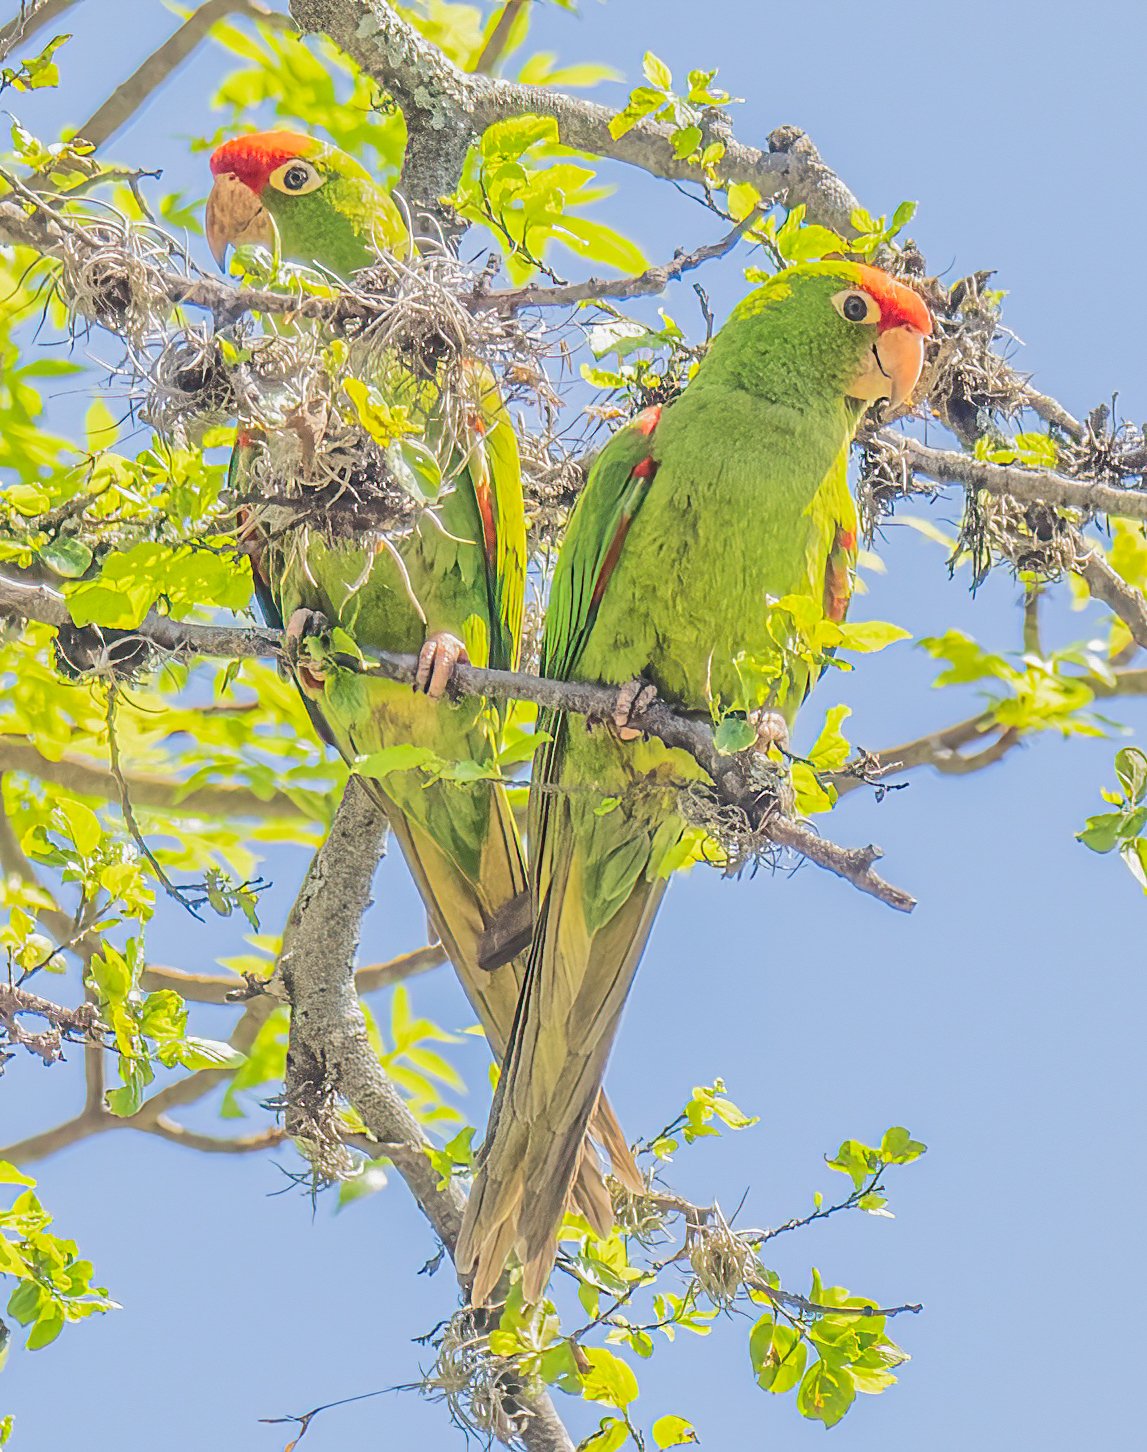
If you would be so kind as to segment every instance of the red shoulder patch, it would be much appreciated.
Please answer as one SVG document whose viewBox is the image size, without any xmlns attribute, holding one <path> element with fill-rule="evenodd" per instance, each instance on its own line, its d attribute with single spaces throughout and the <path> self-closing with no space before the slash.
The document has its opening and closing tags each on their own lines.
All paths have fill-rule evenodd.
<svg viewBox="0 0 1147 1452">
<path fill-rule="evenodd" d="M 643 435 L 648 436 L 652 434 L 659 420 L 663 405 L 657 404 L 647 408 L 637 415 L 632 422 L 632 426 Z"/>
<path fill-rule="evenodd" d="M 825 617 L 838 624 L 844 620 L 852 594 L 852 567 L 856 553 L 856 536 L 854 531 L 837 527 L 834 543 L 826 562 L 823 605 Z"/>
</svg>

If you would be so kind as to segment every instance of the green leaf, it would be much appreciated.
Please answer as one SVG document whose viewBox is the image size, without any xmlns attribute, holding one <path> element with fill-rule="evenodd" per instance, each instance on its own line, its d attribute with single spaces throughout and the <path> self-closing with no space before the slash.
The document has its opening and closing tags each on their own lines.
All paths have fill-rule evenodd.
<svg viewBox="0 0 1147 1452">
<path fill-rule="evenodd" d="M 826 254 L 847 251 L 847 245 L 836 233 L 825 227 L 813 224 L 801 227 L 785 238 L 780 232 L 777 238 L 778 249 L 786 262 L 795 263 L 823 258 Z"/>
<path fill-rule="evenodd" d="M 103 836 L 103 831 L 98 819 L 90 809 L 77 801 L 67 798 L 60 798 L 59 803 L 60 809 L 67 821 L 72 840 L 81 856 L 90 856 L 98 846 Z"/>
<path fill-rule="evenodd" d="M 0 1159 L 0 1184 L 18 1184 L 33 1188 L 37 1182 L 32 1178 L 24 1174 L 9 1162 Z"/>
<path fill-rule="evenodd" d="M 879 1152 L 880 1158 L 888 1164 L 905 1164 L 911 1162 L 926 1152 L 926 1144 L 912 1140 L 907 1130 L 899 1125 L 888 1129 L 883 1136 Z"/>
<path fill-rule="evenodd" d="M 578 1443 L 576 1452 L 616 1452 L 629 1440 L 629 1430 L 625 1421 L 617 1418 L 606 1417 L 601 1419 L 600 1430 Z"/>
<path fill-rule="evenodd" d="M 675 1415 L 665 1415 L 654 1422 L 651 1431 L 656 1446 L 661 1449 L 695 1443 L 700 1441 L 692 1424 L 685 1419 Z"/>
<path fill-rule="evenodd" d="M 92 563 L 93 555 L 91 548 L 79 540 L 72 537 L 62 537 L 42 547 L 39 552 L 40 559 L 56 574 L 64 578 L 76 579 L 83 575 Z"/>
<path fill-rule="evenodd" d="M 1122 811 L 1098 815 L 1088 819 L 1084 829 L 1076 835 L 1077 839 L 1096 853 L 1107 853 L 1113 850 L 1120 838 L 1124 817 Z"/>
<path fill-rule="evenodd" d="M 1129 802 L 1133 805 L 1138 805 L 1142 800 L 1147 789 L 1147 756 L 1136 747 L 1122 748 L 1115 756 L 1115 770 Z"/>
<path fill-rule="evenodd" d="M 761 200 L 759 191 L 749 183 L 732 183 L 727 188 L 726 195 L 729 212 L 734 222 L 740 222 L 758 206 Z"/>
<path fill-rule="evenodd" d="M 765 1365 L 772 1344 L 775 1319 L 771 1312 L 766 1312 L 755 1323 L 750 1334 L 749 1343 L 750 1358 L 755 1373 L 759 1373 Z"/>
<path fill-rule="evenodd" d="M 115 443 L 118 432 L 118 423 L 102 399 L 97 397 L 89 407 L 85 416 L 85 430 L 88 452 L 96 453 L 109 449 Z"/>
<path fill-rule="evenodd" d="M 143 1103 L 143 1085 L 134 1083 L 108 1091 L 105 1097 L 109 1109 L 116 1117 L 127 1118 L 138 1112 Z"/>
<path fill-rule="evenodd" d="M 672 85 L 672 76 L 668 67 L 651 52 L 647 51 L 643 58 L 643 73 L 652 86 L 656 86 L 663 91 L 669 91 Z"/>
<path fill-rule="evenodd" d="M 825 723 L 816 741 L 808 754 L 808 760 L 818 769 L 824 771 L 839 770 L 846 762 L 851 751 L 850 743 L 840 730 L 841 723 L 851 715 L 851 709 L 845 705 L 837 705 L 826 712 Z"/>
<path fill-rule="evenodd" d="M 63 1308 L 57 1303 L 49 1302 L 42 1311 L 27 1338 L 26 1346 L 29 1351 L 40 1349 L 54 1341 L 63 1329 L 65 1320 Z"/>
<path fill-rule="evenodd" d="M 774 1327 L 767 1352 L 762 1357 L 759 1367 L 755 1366 L 758 1385 L 775 1395 L 784 1394 L 798 1384 L 804 1372 L 808 1355 L 807 1346 L 796 1329 L 783 1323 L 778 1323 Z"/>
<path fill-rule="evenodd" d="M 802 1381 L 797 1398 L 798 1408 L 803 1416 L 823 1422 L 826 1428 L 833 1426 L 845 1415 L 855 1398 L 856 1388 L 851 1376 L 846 1368 L 819 1359 L 809 1369 Z"/>
<path fill-rule="evenodd" d="M 836 1156 L 825 1161 L 828 1166 L 851 1176 L 855 1188 L 859 1189 L 866 1179 L 878 1169 L 879 1159 L 877 1151 L 861 1142 L 848 1140 L 841 1144 Z"/>
<path fill-rule="evenodd" d="M 698 127 L 694 125 L 679 129 L 673 133 L 672 140 L 676 157 L 681 160 L 691 157 L 698 149 L 702 140 L 702 130 Z"/>
<path fill-rule="evenodd" d="M 49 508 L 49 497 L 43 489 L 30 484 L 18 483 L 6 487 L 0 497 L 19 513 L 26 517 L 33 517 L 43 513 Z"/>
<path fill-rule="evenodd" d="M 355 769 L 360 775 L 381 780 L 393 772 L 424 768 L 433 769 L 447 765 L 442 758 L 428 748 L 406 743 L 401 743 L 375 753 L 356 763 Z"/>
<path fill-rule="evenodd" d="M 842 623 L 839 627 L 841 634 L 841 646 L 846 649 L 866 653 L 878 651 L 897 641 L 911 638 L 911 633 L 903 628 L 888 622 L 872 621 L 851 623 Z"/>
<path fill-rule="evenodd" d="M 639 1390 L 635 1375 L 627 1364 L 604 1347 L 589 1347 L 583 1352 L 591 1364 L 591 1369 L 581 1375 L 585 1399 L 602 1402 L 623 1410 L 637 1397 Z"/>
<path fill-rule="evenodd" d="M 916 212 L 918 204 L 914 201 L 904 201 L 895 208 L 890 226 L 890 231 L 893 236 L 899 233 L 913 218 Z"/>
<path fill-rule="evenodd" d="M 714 733 L 714 744 L 718 752 L 725 755 L 732 755 L 747 749 L 754 744 L 757 738 L 756 728 L 746 719 L 730 715 L 724 717 L 719 723 Z"/>
</svg>

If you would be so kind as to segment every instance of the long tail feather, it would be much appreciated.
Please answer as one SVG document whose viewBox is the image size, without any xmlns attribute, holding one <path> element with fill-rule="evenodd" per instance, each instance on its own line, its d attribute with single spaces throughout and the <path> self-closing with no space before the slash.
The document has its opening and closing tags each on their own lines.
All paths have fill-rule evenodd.
<svg viewBox="0 0 1147 1452">
<path fill-rule="evenodd" d="M 428 916 L 453 965 L 497 1059 L 503 1058 L 513 1025 L 523 973 L 520 960 L 492 970 L 479 966 L 491 919 L 527 890 L 518 832 L 505 793 L 494 784 L 475 788 L 491 792 L 490 831 L 482 855 L 481 883 L 474 884 L 434 838 L 374 781 L 366 783 L 386 812 L 394 834 L 426 906 Z M 599 1234 L 607 1235 L 612 1226 L 612 1207 L 590 1144 L 582 1142 L 577 1163 L 574 1188 L 578 1207 Z M 641 1178 L 614 1111 L 602 1094 L 590 1122 L 590 1135 L 606 1148 L 613 1174 L 628 1188 L 642 1188 Z"/>
<path fill-rule="evenodd" d="M 548 1279 L 556 1253 L 556 1236 L 579 1169 L 579 1157 L 626 997 L 666 885 L 641 878 L 622 907 L 588 939 L 582 912 L 583 898 L 574 872 L 543 902 L 503 1073 L 457 1250 L 456 1263 L 463 1273 L 474 1271 L 472 1298 L 476 1305 L 488 1300 L 501 1275 L 509 1249 L 515 1251 L 525 1270 L 523 1289 L 527 1299 L 536 1299 Z M 628 1151 L 622 1182 L 637 1193 L 645 1187 Z M 599 1113 L 597 1126 L 608 1143 L 617 1136 Z"/>
</svg>

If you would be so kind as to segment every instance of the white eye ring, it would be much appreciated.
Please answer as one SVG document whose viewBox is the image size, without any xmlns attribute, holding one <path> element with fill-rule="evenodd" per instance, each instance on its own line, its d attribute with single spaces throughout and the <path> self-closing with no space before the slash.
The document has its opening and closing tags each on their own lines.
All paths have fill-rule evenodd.
<svg viewBox="0 0 1147 1452">
<path fill-rule="evenodd" d="M 326 180 L 312 164 L 300 158 L 294 158 L 281 166 L 272 173 L 269 179 L 271 185 L 281 192 L 288 195 L 302 195 L 320 188 Z"/>
<path fill-rule="evenodd" d="M 838 313 L 848 322 L 862 324 L 874 324 L 880 321 L 881 313 L 879 305 L 867 292 L 859 289 L 846 289 L 834 295 L 831 300 Z"/>
</svg>

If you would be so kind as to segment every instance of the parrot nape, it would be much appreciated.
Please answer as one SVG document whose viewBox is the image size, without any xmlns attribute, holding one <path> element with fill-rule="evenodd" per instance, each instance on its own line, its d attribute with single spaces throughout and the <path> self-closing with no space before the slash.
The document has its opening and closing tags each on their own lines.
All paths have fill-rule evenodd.
<svg viewBox="0 0 1147 1452">
<path fill-rule="evenodd" d="M 603 448 L 574 512 L 557 563 L 546 617 L 541 674 L 560 679 L 630 685 L 629 702 L 648 685 L 677 709 L 709 720 L 710 708 L 751 712 L 763 746 L 783 741 L 816 671 L 793 653 L 782 657 L 770 628 L 770 603 L 795 594 L 811 599 L 818 618 L 844 619 L 858 522 L 847 482 L 848 451 L 860 417 L 872 400 L 906 398 L 918 379 L 931 319 L 919 295 L 874 268 L 843 261 L 807 264 L 778 274 L 737 306 L 678 399 L 640 414 Z M 577 714 L 543 713 L 538 724 L 551 738 L 536 757 L 528 827 L 536 918 L 525 981 L 455 1259 L 461 1273 L 473 1272 L 472 1302 L 487 1303 L 511 1251 L 523 1266 L 524 1300 L 536 1303 L 547 1283 L 579 1145 L 596 1098 L 625 1000 L 687 826 L 679 806 L 680 782 L 704 776 L 692 758 L 626 727 L 624 709 L 613 724 L 593 725 Z M 776 663 L 773 685 L 748 702 L 741 658 Z"/>
<path fill-rule="evenodd" d="M 345 629 L 360 647 L 419 655 L 419 689 L 333 666 L 320 639 L 302 639 L 296 677 L 311 712 L 352 768 L 356 760 L 405 743 L 427 748 L 446 761 L 492 762 L 498 735 L 496 717 L 481 701 L 443 698 L 456 660 L 514 671 L 519 657 L 527 558 L 520 466 L 515 433 L 488 367 L 467 359 L 462 366 L 466 419 L 448 473 L 452 486 L 435 510 L 384 546 L 377 539 L 333 537 L 309 524 L 249 542 L 260 601 L 270 623 L 298 637 L 311 635 L 314 613 Z M 523 970 L 520 941 L 488 967 L 491 932 L 520 916 L 528 926 L 528 881 L 521 844 L 505 789 L 498 781 L 429 780 L 415 768 L 362 780 L 384 810 L 440 938 L 499 1062 L 509 1039 Z M 219 147 L 210 160 L 216 180 L 207 208 L 208 242 L 219 260 L 235 242 L 270 242 L 272 216 L 284 258 L 326 268 L 343 278 L 371 263 L 375 248 L 410 246 L 402 216 L 386 192 L 349 155 L 311 138 L 280 132 L 242 136 Z M 643 1183 L 615 1117 L 603 1095 L 591 1133 L 607 1149 L 618 1177 L 635 1190 Z M 610 1199 L 590 1153 L 579 1168 L 574 1200 L 592 1225 L 609 1228 Z M 239 494 L 253 442 L 240 437 L 232 457 L 232 488 Z M 427 426 L 437 426 L 432 405 Z"/>
</svg>

